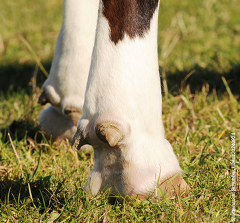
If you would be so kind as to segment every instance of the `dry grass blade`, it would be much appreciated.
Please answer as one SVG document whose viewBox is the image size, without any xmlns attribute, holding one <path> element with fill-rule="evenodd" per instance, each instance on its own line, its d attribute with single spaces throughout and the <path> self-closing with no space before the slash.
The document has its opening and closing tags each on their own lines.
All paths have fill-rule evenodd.
<svg viewBox="0 0 240 223">
<path fill-rule="evenodd" d="M 181 81 L 181 93 L 183 93 L 185 88 L 187 79 L 194 73 L 195 73 L 195 70 L 193 70 L 189 73 L 188 73 L 184 79 L 184 80 Z"/>
<path fill-rule="evenodd" d="M 221 111 L 217 106 L 216 109 L 220 117 L 221 117 L 225 124 L 227 124 L 227 122 L 223 115 Z"/>
<path fill-rule="evenodd" d="M 237 112 L 237 106 L 238 102 L 237 101 L 233 95 L 229 86 L 225 78 L 226 77 L 222 77 L 223 82 L 225 86 L 229 96 L 232 103 L 232 108 L 234 112 Z"/>
<path fill-rule="evenodd" d="M 11 143 L 11 145 L 14 151 L 16 157 L 19 163 L 21 171 L 22 176 L 24 176 L 24 175 L 21 163 L 20 159 L 14 145 L 11 137 L 10 133 L 8 133 L 8 136 Z"/>
<path fill-rule="evenodd" d="M 183 13 L 182 12 L 178 12 L 177 15 L 177 20 L 182 33 L 184 34 L 187 33 L 187 29 L 183 18 Z"/>
<path fill-rule="evenodd" d="M 83 205 L 81 201 L 80 202 L 76 216 L 78 217 L 80 214 L 82 210 L 82 207 Z"/>
<path fill-rule="evenodd" d="M 175 47 L 180 39 L 180 35 L 178 34 L 176 34 L 173 38 L 172 42 L 170 43 L 166 50 L 166 52 L 165 50 L 162 54 L 162 59 L 164 59 L 168 57 Z"/>
<path fill-rule="evenodd" d="M 162 73 L 163 81 L 163 85 L 165 96 L 168 97 L 168 88 L 166 74 L 165 70 L 163 70 Z"/>
<path fill-rule="evenodd" d="M 3 54 L 4 50 L 5 52 L 5 48 L 2 37 L 0 34 L 0 55 Z"/>
<path fill-rule="evenodd" d="M 109 222 L 108 218 L 109 206 L 107 206 L 104 216 L 103 223 L 105 223 Z"/>
<path fill-rule="evenodd" d="M 28 188 L 30 197 L 33 205 L 34 205 L 35 209 L 37 209 L 37 207 L 35 206 L 32 194 L 30 184 L 28 182 Z"/>
<path fill-rule="evenodd" d="M 18 36 L 19 38 L 24 44 L 30 52 L 36 62 L 42 71 L 45 75 L 47 78 L 49 75 L 47 71 L 46 71 L 39 59 L 35 53 L 30 45 L 27 41 L 23 36 L 20 35 Z"/>
</svg>

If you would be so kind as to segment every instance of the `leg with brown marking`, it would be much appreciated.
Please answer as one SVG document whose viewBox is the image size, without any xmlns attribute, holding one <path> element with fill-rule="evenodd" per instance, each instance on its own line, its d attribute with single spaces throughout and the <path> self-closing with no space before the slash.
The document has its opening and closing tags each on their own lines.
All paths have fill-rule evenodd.
<svg viewBox="0 0 240 223">
<path fill-rule="evenodd" d="M 113 194 L 120 193 L 123 197 L 133 196 L 146 197 L 153 193 L 158 181 L 155 176 L 160 176 L 161 187 L 169 191 L 188 188 L 186 183 L 180 175 L 170 181 L 169 178 L 182 171 L 171 146 L 165 138 L 162 117 L 162 105 L 161 90 L 158 67 L 157 41 L 159 0 L 100 0 L 99 12 L 95 42 L 83 109 L 83 114 L 78 124 L 79 130 L 84 130 L 88 133 L 87 141 L 81 133 L 76 135 L 76 141 L 81 145 L 86 141 L 94 147 L 94 165 L 84 189 L 96 195 L 101 190 L 111 188 Z M 84 128 L 81 122 L 84 118 L 89 121 L 89 128 Z"/>
</svg>

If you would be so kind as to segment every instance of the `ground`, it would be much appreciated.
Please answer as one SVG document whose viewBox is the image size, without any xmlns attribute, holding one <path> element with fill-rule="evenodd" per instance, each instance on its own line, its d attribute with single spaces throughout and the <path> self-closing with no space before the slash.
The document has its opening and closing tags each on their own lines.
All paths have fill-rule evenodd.
<svg viewBox="0 0 240 223">
<path fill-rule="evenodd" d="M 37 104 L 40 88 L 50 68 L 55 43 L 61 23 L 62 1 L 54 0 L 50 1 L 10 0 L 1 2 L 0 17 L 0 140 L 0 222 L 169 222 L 228 222 L 233 220 L 234 200 L 235 206 L 236 223 L 240 218 L 239 204 L 239 178 L 236 173 L 240 168 L 240 104 L 239 100 L 240 90 L 240 19 L 239 15 L 240 3 L 236 0 L 198 0 L 194 1 L 186 0 L 176 2 L 172 0 L 161 2 L 159 20 L 159 66 L 163 89 L 163 119 L 166 135 L 179 159 L 184 178 L 192 189 L 186 196 L 165 197 L 158 199 L 153 198 L 142 200 L 136 199 L 123 205 L 108 205 L 107 194 L 100 194 L 94 198 L 85 194 L 83 187 L 94 161 L 92 152 L 88 153 L 81 151 L 76 154 L 68 143 L 52 143 L 51 139 L 46 139 L 38 125 L 38 114 L 44 108 Z M 236 186 L 236 191 L 232 191 L 232 186 Z"/>
</svg>

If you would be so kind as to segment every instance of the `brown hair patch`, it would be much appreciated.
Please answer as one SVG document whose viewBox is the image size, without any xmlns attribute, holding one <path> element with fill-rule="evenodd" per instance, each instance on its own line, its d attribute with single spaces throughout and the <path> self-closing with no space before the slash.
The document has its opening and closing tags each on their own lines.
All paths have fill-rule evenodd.
<svg viewBox="0 0 240 223">
<path fill-rule="evenodd" d="M 158 0 L 102 0 L 103 4 L 103 14 L 108 21 L 110 28 L 110 40 L 116 44 L 124 38 L 125 33 L 132 39 L 137 36 L 144 37 L 144 35 L 150 28 L 150 22 L 153 15 L 158 5 Z"/>
</svg>

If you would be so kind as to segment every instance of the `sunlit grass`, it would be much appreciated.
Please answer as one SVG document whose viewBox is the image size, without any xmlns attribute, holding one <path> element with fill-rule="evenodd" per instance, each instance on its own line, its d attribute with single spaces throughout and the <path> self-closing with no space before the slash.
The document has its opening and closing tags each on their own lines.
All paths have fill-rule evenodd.
<svg viewBox="0 0 240 223">
<path fill-rule="evenodd" d="M 86 195 L 83 189 L 84 184 L 93 165 L 93 153 L 85 153 L 80 151 L 77 156 L 72 150 L 68 142 L 61 144 L 54 144 L 43 138 L 38 142 L 26 135 L 20 142 L 16 137 L 12 145 L 8 140 L 4 140 L 0 141 L 0 163 L 1 178 L 0 185 L 1 192 L 0 203 L 0 215 L 2 219 L 12 221 L 31 222 L 35 220 L 50 221 L 54 219 L 58 222 L 65 220 L 69 222 L 84 222 L 88 221 L 93 222 L 107 220 L 111 222 L 143 222 L 175 222 L 228 222 L 231 216 L 231 173 L 231 144 L 230 136 L 232 132 L 236 133 L 236 141 L 240 140 L 240 118 L 238 114 L 240 110 L 240 105 L 236 104 L 232 107 L 232 102 L 227 96 L 208 95 L 207 88 L 203 87 L 203 91 L 193 95 L 186 90 L 181 95 L 174 97 L 170 95 L 163 102 L 163 117 L 166 133 L 166 137 L 172 145 L 184 172 L 184 177 L 192 190 L 185 198 L 179 197 L 146 200 L 134 200 L 131 204 L 126 203 L 122 206 L 109 206 L 106 195 L 101 194 L 94 198 Z M 3 100 L 10 114 L 11 104 L 23 104 L 23 100 L 34 109 L 19 106 L 19 110 L 12 110 L 13 115 L 9 118 L 13 120 L 20 117 L 24 120 L 28 121 L 27 117 L 31 116 L 38 117 L 39 109 L 37 103 L 30 104 L 34 95 L 27 97 L 22 94 L 13 94 L 6 96 L 12 99 L 7 103 Z M 240 201 L 238 192 L 236 192 L 236 203 Z M 14 146 L 19 157 L 19 161 L 12 147 Z M 239 163 L 235 166 L 239 172 Z M 236 158 L 240 155 L 237 149 Z M 36 124 L 38 119 L 33 119 Z"/>
</svg>

